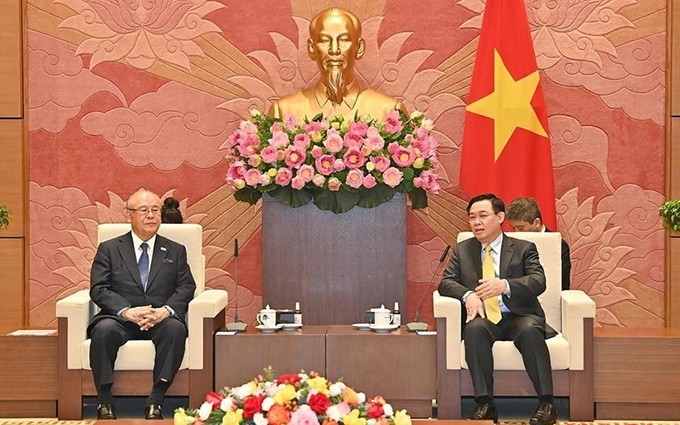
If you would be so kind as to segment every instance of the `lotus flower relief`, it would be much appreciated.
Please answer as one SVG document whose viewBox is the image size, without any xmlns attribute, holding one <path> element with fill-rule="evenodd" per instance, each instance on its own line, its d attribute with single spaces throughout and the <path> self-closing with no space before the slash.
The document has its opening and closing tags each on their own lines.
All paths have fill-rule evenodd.
<svg viewBox="0 0 680 425">
<path fill-rule="evenodd" d="M 79 13 L 64 20 L 58 27 L 76 29 L 90 37 L 78 46 L 76 54 L 92 54 L 90 69 L 102 62 L 124 60 L 133 67 L 147 69 L 158 60 L 190 69 L 189 56 L 205 56 L 200 47 L 192 40 L 206 33 L 221 31 L 214 23 L 201 19 L 208 13 L 225 6 L 217 2 L 202 0 L 54 0 Z"/>
</svg>

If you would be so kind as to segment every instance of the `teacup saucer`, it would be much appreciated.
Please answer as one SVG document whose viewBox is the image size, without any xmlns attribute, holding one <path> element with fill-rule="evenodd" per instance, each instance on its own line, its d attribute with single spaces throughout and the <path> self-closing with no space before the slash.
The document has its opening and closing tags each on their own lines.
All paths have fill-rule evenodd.
<svg viewBox="0 0 680 425">
<path fill-rule="evenodd" d="M 368 323 L 355 323 L 351 325 L 353 326 L 353 327 L 359 330 L 369 330 L 371 325 Z"/>
<path fill-rule="evenodd" d="M 300 328 L 304 325 L 303 324 L 287 323 L 285 324 L 281 324 L 283 330 L 286 331 L 295 330 Z"/>
<path fill-rule="evenodd" d="M 399 328 L 399 325 L 392 324 L 388 325 L 381 325 L 371 324 L 370 323 L 369 328 L 379 333 L 385 333 L 396 329 Z"/>
<path fill-rule="evenodd" d="M 262 325 L 260 325 L 254 326 L 263 333 L 273 333 L 282 328 L 284 326 L 281 324 L 277 324 L 276 326 L 270 327 Z"/>
</svg>

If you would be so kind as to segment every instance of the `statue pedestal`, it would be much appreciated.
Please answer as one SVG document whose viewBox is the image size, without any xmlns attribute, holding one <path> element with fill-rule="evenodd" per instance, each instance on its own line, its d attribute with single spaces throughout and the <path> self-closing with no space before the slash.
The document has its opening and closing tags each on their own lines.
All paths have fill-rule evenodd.
<svg viewBox="0 0 680 425">
<path fill-rule="evenodd" d="M 391 309 L 397 300 L 401 311 L 406 311 L 406 200 L 404 194 L 397 194 L 391 201 L 371 209 L 356 207 L 346 213 L 340 214 L 320 210 L 311 203 L 299 208 L 290 208 L 267 196 L 263 196 L 263 303 L 277 309 L 293 308 L 296 301 L 300 301 L 304 324 L 314 325 L 363 323 L 365 310 L 382 305 Z"/>
</svg>

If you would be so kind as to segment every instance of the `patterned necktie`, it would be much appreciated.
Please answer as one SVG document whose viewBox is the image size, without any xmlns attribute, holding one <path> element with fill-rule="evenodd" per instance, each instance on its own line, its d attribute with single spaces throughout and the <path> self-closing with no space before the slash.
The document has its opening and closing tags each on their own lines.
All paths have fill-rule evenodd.
<svg viewBox="0 0 680 425">
<path fill-rule="evenodd" d="M 500 304 L 497 296 L 484 300 L 484 305 L 487 319 L 496 325 L 501 319 Z M 495 274 L 493 260 L 491 254 L 491 247 L 488 243 L 485 247 L 485 253 L 483 263 L 483 279 L 491 279 L 495 277 Z"/>
<path fill-rule="evenodd" d="M 144 291 L 146 291 L 147 284 L 149 272 L 149 257 L 147 251 L 149 246 L 146 242 L 141 243 L 142 252 L 138 264 L 141 280 Z"/>
</svg>

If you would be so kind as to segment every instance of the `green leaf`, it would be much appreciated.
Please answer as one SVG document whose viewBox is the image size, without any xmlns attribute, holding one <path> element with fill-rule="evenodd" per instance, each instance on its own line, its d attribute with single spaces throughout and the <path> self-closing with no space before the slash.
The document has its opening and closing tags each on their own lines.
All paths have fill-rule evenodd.
<svg viewBox="0 0 680 425">
<path fill-rule="evenodd" d="M 427 194 L 424 189 L 420 188 L 414 188 L 408 193 L 411 201 L 412 209 L 418 209 L 427 208 L 428 204 Z"/>
<path fill-rule="evenodd" d="M 680 200 L 669 200 L 660 207 L 659 213 L 663 220 L 664 225 L 669 228 L 676 231 L 680 231 Z"/>
<path fill-rule="evenodd" d="M 336 214 L 344 213 L 350 210 L 359 203 L 360 196 L 359 192 L 349 192 L 342 190 L 337 191 L 321 190 L 314 193 L 314 204 L 320 209 L 330 211 Z"/>
<path fill-rule="evenodd" d="M 234 194 L 234 198 L 238 201 L 247 202 L 251 205 L 255 204 L 261 198 L 262 194 L 261 192 L 253 188 L 249 187 L 245 187 L 245 188 L 237 190 Z"/>
<path fill-rule="evenodd" d="M 377 184 L 374 188 L 368 189 L 362 189 L 360 192 L 360 198 L 357 205 L 363 208 L 374 208 L 392 199 L 397 192 L 395 189 L 383 184 Z"/>
<path fill-rule="evenodd" d="M 307 190 L 298 190 L 294 189 L 290 186 L 284 186 L 271 191 L 270 195 L 283 204 L 295 208 L 300 207 L 309 203 L 313 197 L 311 193 Z"/>
</svg>

